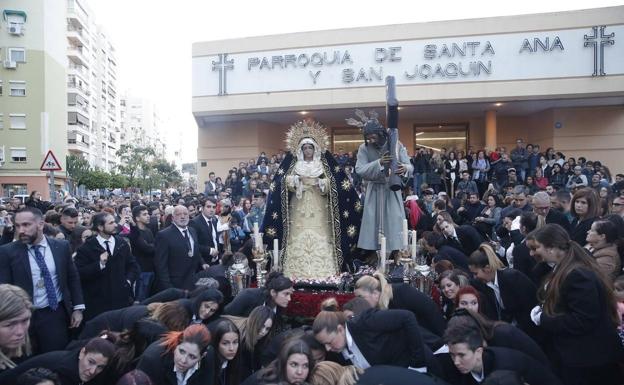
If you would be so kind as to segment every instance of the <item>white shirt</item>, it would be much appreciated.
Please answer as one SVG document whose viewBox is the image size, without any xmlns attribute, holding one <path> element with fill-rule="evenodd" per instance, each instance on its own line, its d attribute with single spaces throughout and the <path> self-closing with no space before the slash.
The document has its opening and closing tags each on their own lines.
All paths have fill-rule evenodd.
<svg viewBox="0 0 624 385">
<path fill-rule="evenodd" d="M 111 258 L 114 252 L 115 244 L 115 240 L 114 236 L 111 236 L 107 239 L 103 238 L 99 233 L 96 237 L 97 240 L 103 249 L 106 250 L 106 243 L 108 240 L 108 246 L 110 250 L 111 256 L 110 254 Z M 103 270 L 106 266 L 107 265 L 100 263 L 100 269 Z"/>
<path fill-rule="evenodd" d="M 489 282 L 488 281 L 487 286 L 493 289 L 494 293 L 495 293 L 496 299 L 501 308 L 502 309 L 506 308 L 505 307 L 503 303 L 502 298 L 500 294 L 500 289 L 498 284 L 498 280 L 497 271 L 495 273 L 495 278 L 494 282 Z"/>
<path fill-rule="evenodd" d="M 44 279 L 35 258 L 35 250 L 33 249 L 33 245 L 29 245 L 28 248 L 29 261 L 33 284 L 33 304 L 35 309 L 41 309 L 49 306 L 47 294 L 45 286 L 38 284 Z M 43 236 L 41 241 L 37 244 L 40 246 L 39 251 L 44 257 L 45 263 L 51 276 L 56 293 L 57 300 L 62 302 L 62 294 L 60 290 L 60 286 L 58 280 L 58 276 L 52 252 L 45 236 Z"/>
<path fill-rule="evenodd" d="M 177 385 L 186 385 L 189 379 L 199 368 L 199 362 L 200 364 L 199 360 L 193 367 L 189 369 L 184 373 L 178 371 L 175 365 L 174 364 L 173 370 L 176 376 L 177 381 Z"/>
<path fill-rule="evenodd" d="M 350 360 L 354 366 L 360 369 L 366 369 L 371 366 L 361 352 L 355 343 L 345 323 L 346 346 L 344 350 L 343 348 L 342 355 L 346 360 Z"/>
<path fill-rule="evenodd" d="M 190 242 L 191 252 L 194 253 L 194 241 L 192 236 L 188 227 L 184 228 L 178 226 L 174 224 L 174 225 L 181 233 L 184 238 L 185 236 L 185 231 L 187 232 L 189 241 Z"/>
<path fill-rule="evenodd" d="M 215 231 L 213 231 L 213 225 L 212 227 L 213 222 L 212 218 L 209 218 L 202 214 L 202 216 L 206 222 L 211 232 L 211 237 L 213 240 L 213 244 L 215 245 L 215 249 L 217 247 L 218 243 L 217 239 L 217 235 Z M 217 228 L 219 225 L 217 222 Z M 216 221 L 219 222 L 218 220 Z"/>
<path fill-rule="evenodd" d="M 479 383 L 483 382 L 484 378 L 484 372 L 482 368 L 480 375 L 479 373 L 472 372 L 472 371 L 470 372 L 471 376 L 475 379 L 475 381 Z"/>
</svg>

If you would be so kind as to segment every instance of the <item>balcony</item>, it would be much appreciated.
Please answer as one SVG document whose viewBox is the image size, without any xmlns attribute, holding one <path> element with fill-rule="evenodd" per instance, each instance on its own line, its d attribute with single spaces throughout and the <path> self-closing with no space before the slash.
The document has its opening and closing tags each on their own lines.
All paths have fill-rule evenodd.
<svg viewBox="0 0 624 385">
<path fill-rule="evenodd" d="M 88 68 L 87 49 L 81 46 L 70 45 L 67 50 L 67 56 L 74 64 L 78 65 L 82 65 Z"/>
<path fill-rule="evenodd" d="M 67 0 L 67 17 L 71 22 L 75 23 L 79 23 L 82 27 L 86 27 L 88 24 L 88 19 L 89 19 L 87 14 L 78 2 L 74 0 Z"/>
<path fill-rule="evenodd" d="M 91 93 L 86 84 L 77 82 L 75 81 L 69 81 L 67 84 L 68 92 L 73 92 L 71 91 L 77 92 L 86 99 L 90 96 Z"/>
<path fill-rule="evenodd" d="M 68 24 L 67 29 L 67 37 L 71 44 L 75 46 L 88 46 L 89 44 L 88 36 L 82 28 L 74 26 L 73 24 Z"/>
<path fill-rule="evenodd" d="M 71 74 L 76 75 L 80 75 L 83 77 L 87 77 L 90 75 L 89 74 L 86 67 L 82 65 L 74 64 L 71 60 L 68 69 L 68 73 Z"/>
<path fill-rule="evenodd" d="M 90 113 L 90 111 L 88 107 L 88 105 L 74 104 L 72 105 L 68 105 L 68 112 L 78 112 L 89 117 Z"/>
</svg>

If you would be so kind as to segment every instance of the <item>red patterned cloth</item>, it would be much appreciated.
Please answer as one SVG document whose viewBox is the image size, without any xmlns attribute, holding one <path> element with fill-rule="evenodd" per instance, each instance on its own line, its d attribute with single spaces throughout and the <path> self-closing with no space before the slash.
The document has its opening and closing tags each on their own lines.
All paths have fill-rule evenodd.
<svg viewBox="0 0 624 385">
<path fill-rule="evenodd" d="M 335 297 L 340 307 L 350 300 L 355 297 L 353 293 L 343 293 L 327 291 L 297 290 L 293 294 L 286 312 L 287 316 L 295 317 L 314 318 L 320 310 L 320 306 L 323 301 L 328 298 Z"/>
</svg>

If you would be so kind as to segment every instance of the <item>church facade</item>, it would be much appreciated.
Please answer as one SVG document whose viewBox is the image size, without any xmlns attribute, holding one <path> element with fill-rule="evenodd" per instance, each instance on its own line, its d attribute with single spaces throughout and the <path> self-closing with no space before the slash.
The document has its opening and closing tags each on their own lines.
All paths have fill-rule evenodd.
<svg viewBox="0 0 624 385">
<path fill-rule="evenodd" d="M 397 95 L 401 105 L 399 126 L 400 138 L 411 155 L 417 146 L 439 150 L 443 148 L 513 148 L 517 139 L 539 144 L 543 150 L 552 147 L 568 156 L 600 160 L 615 173 L 624 171 L 620 158 L 624 142 L 624 6 L 613 7 L 566 12 L 333 30 L 195 43 L 193 47 L 193 73 L 192 110 L 198 126 L 198 184 L 201 189 L 211 170 L 224 177 L 229 168 L 257 156 L 262 150 L 270 156 L 284 148 L 285 133 L 293 122 L 307 118 L 321 122 L 331 133 L 330 151 L 337 152 L 354 151 L 362 141 L 359 130 L 344 123 L 356 108 L 376 111 L 384 121 L 385 77 L 391 74 L 396 79 Z"/>
</svg>

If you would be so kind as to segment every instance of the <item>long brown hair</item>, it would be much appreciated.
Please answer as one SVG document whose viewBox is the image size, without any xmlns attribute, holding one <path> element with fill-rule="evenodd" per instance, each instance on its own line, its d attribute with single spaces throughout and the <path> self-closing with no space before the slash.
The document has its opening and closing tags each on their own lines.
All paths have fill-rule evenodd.
<svg viewBox="0 0 624 385">
<path fill-rule="evenodd" d="M 543 227 L 532 232 L 526 238 L 540 243 L 545 247 L 558 249 L 567 253 L 558 263 L 556 268 L 552 273 L 546 289 L 541 288 L 538 295 L 544 302 L 544 313 L 550 316 L 554 316 L 563 314 L 559 305 L 561 294 L 561 289 L 565 280 L 572 271 L 578 269 L 584 269 L 590 271 L 596 276 L 602 287 L 607 304 L 608 313 L 615 325 L 619 325 L 620 320 L 617 311 L 616 302 L 611 281 L 600 269 L 595 259 L 585 252 L 583 248 L 574 241 L 571 240 L 566 230 L 562 227 L 556 224 L 548 224 Z"/>
</svg>

